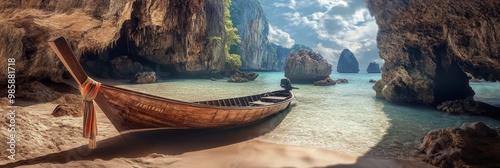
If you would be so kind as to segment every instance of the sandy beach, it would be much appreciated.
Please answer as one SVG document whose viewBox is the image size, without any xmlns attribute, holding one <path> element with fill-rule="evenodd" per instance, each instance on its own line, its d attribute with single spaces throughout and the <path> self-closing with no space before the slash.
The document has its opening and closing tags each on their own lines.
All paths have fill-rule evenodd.
<svg viewBox="0 0 500 168">
<path fill-rule="evenodd" d="M 99 131 L 97 149 L 91 150 L 87 149 L 87 141 L 81 137 L 81 128 L 82 118 L 69 116 L 55 117 L 51 114 L 57 103 L 45 103 L 19 102 L 16 115 L 16 160 L 9 160 L 6 142 L 1 144 L 2 154 L 0 161 L 0 167 L 328 167 L 429 167 L 433 167 L 422 162 L 414 161 L 366 158 L 355 157 L 329 150 L 267 143 L 253 139 L 272 130 L 286 115 L 287 111 L 266 119 L 264 121 L 243 127 L 224 130 L 217 129 L 203 130 L 161 130 L 120 133 L 115 130 L 113 126 L 97 106 L 98 127 Z M 2 141 L 8 142 L 7 131 L 2 131 Z M 1 130 L 7 130 L 3 124 Z M 6 106 L 4 101 L 2 107 Z"/>
</svg>

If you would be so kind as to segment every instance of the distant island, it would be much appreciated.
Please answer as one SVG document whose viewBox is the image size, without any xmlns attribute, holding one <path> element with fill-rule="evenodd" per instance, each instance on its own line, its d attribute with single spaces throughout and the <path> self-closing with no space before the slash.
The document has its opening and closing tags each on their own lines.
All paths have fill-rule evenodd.
<svg viewBox="0 0 500 168">
<path fill-rule="evenodd" d="M 375 62 L 371 62 L 368 66 L 366 71 L 369 73 L 381 73 L 379 64 L 378 64 Z"/>
<path fill-rule="evenodd" d="M 359 71 L 359 65 L 357 60 L 353 53 L 348 49 L 344 49 L 341 54 L 338 63 L 337 68 L 337 72 L 342 73 L 358 73 Z"/>
</svg>

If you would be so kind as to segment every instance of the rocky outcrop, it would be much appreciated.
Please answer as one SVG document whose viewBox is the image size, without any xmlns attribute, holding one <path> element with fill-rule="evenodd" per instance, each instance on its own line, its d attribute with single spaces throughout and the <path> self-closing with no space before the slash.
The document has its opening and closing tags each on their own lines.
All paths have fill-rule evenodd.
<svg viewBox="0 0 500 168">
<path fill-rule="evenodd" d="M 455 115 L 469 115 L 484 116 L 489 117 L 500 120 L 500 108 L 481 102 L 470 99 L 466 99 L 464 100 L 463 100 L 446 101 L 437 106 L 437 109 L 444 112 Z"/>
<path fill-rule="evenodd" d="M 55 88 L 52 88 L 38 81 L 32 81 L 34 82 L 23 83 L 25 84 L 18 85 L 18 91 L 16 94 L 16 98 L 20 98 L 28 101 L 35 102 L 50 102 L 55 100 L 62 96 L 60 92 L 55 90 Z"/>
<path fill-rule="evenodd" d="M 348 80 L 346 79 L 340 78 L 342 79 L 338 79 L 337 78 L 336 83 L 348 83 Z"/>
<path fill-rule="evenodd" d="M 377 81 L 378 80 L 371 79 L 370 78 L 369 83 L 376 83 Z"/>
<path fill-rule="evenodd" d="M 51 114 L 52 116 L 57 117 L 66 116 L 81 117 L 83 113 L 81 109 L 82 107 L 82 106 L 63 104 L 59 104 L 53 111 Z"/>
<path fill-rule="evenodd" d="M 0 60 L 16 59 L 16 79 L 18 83 L 30 80 L 49 80 L 57 82 L 62 81 L 62 75 L 65 70 L 63 66 L 47 44 L 48 39 L 57 35 L 65 35 L 78 58 L 83 57 L 88 60 L 100 59 L 108 62 L 112 59 L 121 55 L 126 55 L 150 64 L 142 64 L 151 67 L 157 64 L 164 65 L 175 74 L 194 75 L 217 73 L 222 69 L 225 61 L 223 45 L 208 45 L 207 40 L 211 37 L 225 37 L 223 21 L 223 11 L 222 0 L 194 0 L 190 1 L 178 0 L 141 1 L 123 0 L 112 1 L 108 0 L 99 1 L 89 0 L 74 2 L 58 0 L 50 0 L 46 1 L 29 1 L 21 3 L 13 1 L 0 1 L 0 43 L 1 49 Z M 6 85 L 6 71 L 0 71 L 0 85 Z M 1 64 L 0 68 L 7 69 L 5 64 Z M 226 43 L 222 39 L 221 44 Z"/>
<path fill-rule="evenodd" d="M 341 53 L 340 57 L 339 58 L 337 68 L 337 72 L 342 73 L 358 73 L 359 71 L 359 65 L 357 60 L 353 53 L 349 50 L 348 49 L 344 49 Z"/>
<path fill-rule="evenodd" d="M 500 35 L 500 1 L 494 0 L 456 2 L 458 1 L 435 1 L 431 2 L 423 0 L 401 1 L 365 0 L 370 12 L 375 18 L 379 29 L 377 37 L 377 43 L 380 55 L 385 61 L 382 71 L 382 79 L 377 82 L 374 87 L 377 97 L 394 102 L 400 102 L 426 104 L 438 104 L 447 100 L 463 99 L 474 94 L 468 83 L 468 78 L 464 72 L 468 72 L 477 77 L 483 78 L 489 81 L 496 81 L 500 79 Z"/>
<path fill-rule="evenodd" d="M 379 64 L 375 63 L 376 62 L 371 62 L 368 66 L 366 71 L 369 73 L 381 73 Z"/>
<path fill-rule="evenodd" d="M 113 76 L 118 79 L 131 79 L 135 78 L 137 73 L 145 71 L 151 71 L 151 68 L 142 65 L 141 63 L 130 60 L 127 56 L 121 56 L 115 58 L 111 60 L 111 64 L 114 74 Z"/>
<path fill-rule="evenodd" d="M 306 83 L 311 84 L 316 81 L 322 80 L 328 78 L 331 73 L 332 69 L 332 65 L 331 65 L 318 53 L 311 50 L 299 50 L 301 51 L 291 53 L 289 57 L 287 58 L 285 68 L 285 77 L 289 79 L 293 83 Z"/>
<path fill-rule="evenodd" d="M 238 83 L 242 83 L 245 82 L 254 81 L 259 75 L 259 74 L 251 72 L 246 72 L 236 71 L 228 80 L 228 82 Z"/>
<path fill-rule="evenodd" d="M 296 52 L 303 49 L 308 50 L 312 50 L 312 49 L 306 46 L 299 44 L 294 44 L 291 48 L 287 48 L 273 43 L 274 44 L 272 44 L 276 51 L 278 63 L 278 70 L 284 70 L 285 64 L 287 59 L 291 52 Z"/>
<path fill-rule="evenodd" d="M 272 45 L 267 38 L 269 31 L 269 24 L 259 0 L 232 0 L 232 3 L 230 7 L 231 17 L 234 26 L 238 29 L 238 33 L 241 38 L 241 44 L 233 48 L 236 53 L 240 54 L 242 62 L 242 67 L 239 69 L 248 70 L 281 70 L 279 65 L 275 48 Z"/>
<path fill-rule="evenodd" d="M 336 83 L 337 82 L 329 77 L 326 77 L 328 78 L 322 80 L 316 81 L 312 84 L 315 86 L 326 86 L 335 85 Z"/>
<path fill-rule="evenodd" d="M 500 129 L 493 129 L 481 122 L 474 123 L 464 123 L 460 128 L 447 128 L 431 131 L 424 138 L 422 143 L 418 148 L 421 153 L 424 154 L 424 161 L 439 167 L 447 168 L 458 167 L 500 167 L 500 137 L 498 136 Z"/>
<path fill-rule="evenodd" d="M 131 80 L 132 83 L 143 84 L 149 83 L 153 83 L 157 81 L 157 77 L 155 72 L 140 72 L 135 75 L 134 79 Z"/>
</svg>

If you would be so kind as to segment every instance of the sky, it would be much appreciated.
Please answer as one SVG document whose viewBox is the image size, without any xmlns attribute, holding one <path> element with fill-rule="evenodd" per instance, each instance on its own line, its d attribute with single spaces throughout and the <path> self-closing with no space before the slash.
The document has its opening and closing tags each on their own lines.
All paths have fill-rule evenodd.
<svg viewBox="0 0 500 168">
<path fill-rule="evenodd" d="M 374 61 L 382 65 L 383 61 L 379 56 L 376 44 L 376 37 L 378 29 L 374 19 L 370 14 L 363 0 L 260 0 L 270 24 L 270 29 L 268 37 L 271 42 L 287 47 L 289 47 L 296 43 L 305 45 L 320 53 L 327 61 L 333 65 L 333 71 L 336 71 L 337 64 L 341 51 L 346 48 L 352 51 L 360 64 L 360 72 L 365 72 L 369 63 Z"/>
</svg>

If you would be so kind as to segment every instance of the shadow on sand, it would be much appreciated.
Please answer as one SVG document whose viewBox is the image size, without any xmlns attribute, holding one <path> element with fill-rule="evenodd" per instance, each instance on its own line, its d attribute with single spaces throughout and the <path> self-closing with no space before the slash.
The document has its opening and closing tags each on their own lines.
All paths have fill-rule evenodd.
<svg viewBox="0 0 500 168">
<path fill-rule="evenodd" d="M 264 119 L 242 127 L 223 129 L 209 129 L 177 130 L 173 129 L 165 130 L 159 130 L 127 133 L 103 140 L 97 143 L 98 148 L 93 150 L 89 150 L 86 145 L 75 148 L 30 159 L 22 160 L 4 165 L 0 165 L 0 167 L 16 167 L 22 165 L 34 165 L 44 163 L 67 163 L 71 161 L 80 161 L 100 159 L 105 160 L 109 160 L 120 157 L 125 158 L 133 158 L 144 157 L 154 153 L 169 155 L 178 155 L 189 152 L 214 148 L 228 145 L 248 140 L 265 134 L 275 129 L 282 121 L 292 108 L 288 108 L 278 114 L 272 115 Z M 293 103 L 291 106 L 295 106 Z"/>
</svg>

